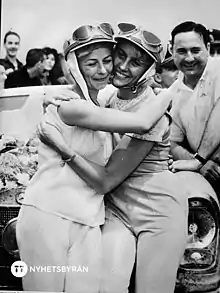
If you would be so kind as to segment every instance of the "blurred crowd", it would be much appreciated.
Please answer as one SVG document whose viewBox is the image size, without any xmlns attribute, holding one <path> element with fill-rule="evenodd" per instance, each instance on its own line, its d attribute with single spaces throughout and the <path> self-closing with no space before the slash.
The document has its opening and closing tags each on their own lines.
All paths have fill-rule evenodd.
<svg viewBox="0 0 220 293">
<path fill-rule="evenodd" d="M 63 56 L 62 54 L 57 52 L 55 48 L 46 47 L 42 48 L 33 48 L 28 51 L 26 55 L 26 61 L 24 65 L 18 58 L 18 55 L 21 39 L 18 33 L 13 31 L 8 31 L 5 35 L 3 40 L 5 52 L 5 57 L 0 59 L 0 77 L 1 88 L 9 88 L 31 86 L 50 85 L 54 85 L 65 84 L 67 83 L 62 71 L 61 67 Z"/>
<path fill-rule="evenodd" d="M 55 48 L 48 47 L 40 48 L 33 48 L 28 51 L 26 55 L 26 62 L 24 65 L 18 58 L 18 54 L 21 41 L 20 35 L 14 31 L 8 31 L 5 35 L 3 40 L 5 52 L 5 57 L 0 59 L 0 89 L 5 88 L 9 88 L 30 86 L 51 85 L 67 84 L 68 83 L 64 75 L 62 68 L 62 63 L 64 59 L 63 54 L 58 52 Z M 156 86 L 164 88 L 169 88 L 178 76 L 178 69 L 174 63 L 170 49 L 170 44 L 168 44 L 164 60 L 160 63 L 157 64 L 156 71 L 153 80 Z M 220 54 L 220 30 L 214 29 L 210 29 L 210 56 L 216 56 Z"/>
</svg>

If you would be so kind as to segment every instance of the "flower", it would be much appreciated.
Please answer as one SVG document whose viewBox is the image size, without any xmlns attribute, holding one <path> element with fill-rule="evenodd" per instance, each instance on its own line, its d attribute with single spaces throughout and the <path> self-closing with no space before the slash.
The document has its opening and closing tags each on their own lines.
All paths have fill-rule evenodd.
<svg viewBox="0 0 220 293">
<path fill-rule="evenodd" d="M 13 189 L 17 187 L 17 185 L 15 181 L 12 181 L 6 180 L 5 189 L 9 189 L 7 190 Z"/>
<path fill-rule="evenodd" d="M 15 189 L 21 186 L 27 187 L 29 181 L 35 173 L 37 169 L 38 161 L 38 155 L 37 151 L 38 139 L 32 137 L 26 144 L 22 141 L 15 138 L 7 137 L 3 135 L 0 141 L 0 190 L 6 190 Z"/>
<path fill-rule="evenodd" d="M 18 173 L 16 176 L 16 177 L 18 181 L 18 183 L 23 184 L 21 185 L 27 186 L 30 179 L 30 178 L 29 174 L 25 173 Z"/>
</svg>

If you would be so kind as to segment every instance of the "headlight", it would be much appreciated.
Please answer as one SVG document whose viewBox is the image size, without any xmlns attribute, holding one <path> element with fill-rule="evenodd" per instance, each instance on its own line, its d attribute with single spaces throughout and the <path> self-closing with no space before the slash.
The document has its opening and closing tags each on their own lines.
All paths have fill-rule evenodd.
<svg viewBox="0 0 220 293">
<path fill-rule="evenodd" d="M 217 241 L 218 221 L 216 218 L 214 208 L 211 203 L 211 202 L 206 199 L 197 199 L 193 198 L 195 199 L 190 199 L 189 204 L 188 229 L 188 238 L 185 252 L 182 260 L 181 265 L 186 268 L 202 268 L 211 266 L 215 260 Z"/>
<path fill-rule="evenodd" d="M 7 252 L 12 255 L 16 258 L 19 258 L 19 253 L 16 238 L 16 228 L 17 218 L 13 218 L 7 223 L 2 232 L 2 243 Z"/>
</svg>

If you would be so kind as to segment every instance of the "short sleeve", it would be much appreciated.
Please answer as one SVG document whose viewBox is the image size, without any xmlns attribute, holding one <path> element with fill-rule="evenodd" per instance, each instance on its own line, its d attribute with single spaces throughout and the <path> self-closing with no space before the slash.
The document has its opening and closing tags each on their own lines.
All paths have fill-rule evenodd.
<svg viewBox="0 0 220 293">
<path fill-rule="evenodd" d="M 170 113 L 172 118 L 171 129 L 170 135 L 170 139 L 171 141 L 182 142 L 184 139 L 186 134 L 185 133 L 184 127 L 181 121 L 180 114 L 180 113 L 177 108 L 175 109 L 171 109 L 171 113 Z"/>
<path fill-rule="evenodd" d="M 127 136 L 143 140 L 151 141 L 156 142 L 162 142 L 164 134 L 168 131 L 169 127 L 169 121 L 168 117 L 164 115 L 159 121 L 151 130 L 144 134 L 138 134 L 130 133 L 126 133 Z"/>
</svg>

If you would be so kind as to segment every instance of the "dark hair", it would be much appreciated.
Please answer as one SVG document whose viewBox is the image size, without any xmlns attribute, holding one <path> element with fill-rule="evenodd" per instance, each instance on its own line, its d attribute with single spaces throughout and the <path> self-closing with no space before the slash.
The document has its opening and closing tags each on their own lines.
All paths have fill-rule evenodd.
<svg viewBox="0 0 220 293">
<path fill-rule="evenodd" d="M 175 64 L 173 59 L 169 60 L 169 61 L 164 63 L 158 62 L 156 65 L 156 73 L 157 73 L 161 74 L 163 70 L 174 71 L 178 70 L 178 69 Z"/>
<path fill-rule="evenodd" d="M 177 34 L 185 32 L 189 32 L 193 31 L 200 35 L 203 39 L 205 45 L 207 48 L 207 46 L 210 41 L 209 32 L 206 28 L 206 27 L 201 24 L 193 22 L 194 21 L 188 21 L 181 23 L 174 28 L 171 33 L 172 38 L 171 41 L 172 47 L 174 43 L 174 39 Z"/>
<path fill-rule="evenodd" d="M 48 47 L 45 47 L 42 49 L 45 55 L 47 56 L 51 54 L 53 55 L 55 59 L 55 63 L 58 62 L 59 57 L 58 59 L 58 53 L 56 49 Z"/>
<path fill-rule="evenodd" d="M 34 48 L 29 50 L 26 56 L 26 64 L 27 68 L 31 68 L 32 67 L 37 63 L 40 61 L 43 61 L 45 55 L 42 49 L 36 48 Z"/>
<path fill-rule="evenodd" d="M 20 38 L 19 34 L 13 31 L 9 31 L 5 34 L 4 39 L 4 45 L 6 43 L 7 39 L 8 36 L 13 35 L 17 36 L 19 39 L 20 42 Z"/>
</svg>

